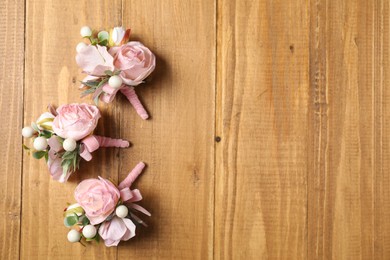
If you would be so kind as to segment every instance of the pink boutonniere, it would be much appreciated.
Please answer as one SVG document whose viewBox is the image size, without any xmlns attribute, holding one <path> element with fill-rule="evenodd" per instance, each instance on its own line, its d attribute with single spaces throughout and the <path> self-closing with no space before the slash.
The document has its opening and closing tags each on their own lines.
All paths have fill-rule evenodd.
<svg viewBox="0 0 390 260">
<path fill-rule="evenodd" d="M 130 29 L 125 29 L 122 27 L 115 27 L 108 32 L 107 31 L 93 32 L 89 27 L 85 26 L 80 31 L 82 37 L 88 40 L 88 44 L 84 42 L 79 43 L 76 48 L 77 52 L 76 59 L 77 64 L 87 76 L 82 82 L 81 88 L 87 89 L 81 94 L 84 96 L 91 94 L 96 104 L 100 100 L 106 103 L 112 102 L 118 92 L 120 92 L 125 95 L 142 119 L 147 119 L 149 116 L 137 96 L 134 87 L 144 83 L 146 78 L 152 73 L 155 68 L 156 62 L 156 57 L 148 48 L 138 41 L 129 41 L 130 33 Z"/>
<path fill-rule="evenodd" d="M 135 214 L 139 212 L 151 217 L 151 215 L 146 209 L 134 203 L 142 200 L 141 192 L 137 189 L 131 190 L 130 187 L 135 180 L 141 173 L 146 164 L 140 162 L 118 186 L 103 178 L 95 179 L 88 179 L 83 181 L 76 187 L 74 195 L 77 203 L 71 205 L 65 209 L 64 225 L 72 229 L 68 233 L 68 241 L 73 242 L 91 241 L 103 239 L 106 246 L 117 246 L 120 241 L 126 241 L 135 236 L 136 225 L 147 225 Z"/>
<path fill-rule="evenodd" d="M 95 106 L 86 104 L 74 104 L 61 105 L 56 111 L 52 106 L 49 106 L 49 111 L 42 114 L 37 121 L 22 129 L 22 135 L 26 138 L 33 138 L 33 145 L 32 149 L 23 144 L 24 149 L 31 151 L 34 158 L 38 159 L 45 158 L 52 178 L 60 182 L 66 182 L 72 173 L 78 169 L 81 158 L 89 162 L 92 158 L 91 153 L 101 147 L 120 147 L 122 148 L 129 147 L 129 142 L 121 139 L 114 139 L 102 136 L 94 135 L 93 133 L 101 116 L 99 109 Z"/>
</svg>

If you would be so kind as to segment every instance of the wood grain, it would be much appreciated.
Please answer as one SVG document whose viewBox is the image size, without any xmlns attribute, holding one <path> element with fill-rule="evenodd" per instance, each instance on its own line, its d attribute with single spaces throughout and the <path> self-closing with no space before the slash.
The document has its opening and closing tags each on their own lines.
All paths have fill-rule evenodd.
<svg viewBox="0 0 390 260">
<path fill-rule="evenodd" d="M 389 187 L 389 180 L 384 173 L 388 168 L 384 159 L 388 152 L 388 146 L 385 142 L 386 134 L 385 114 L 387 93 L 384 86 L 388 85 L 386 74 L 389 57 L 385 45 L 389 33 L 387 1 L 352 1 L 348 2 L 328 1 L 318 1 L 311 7 L 311 74 L 313 110 L 311 115 L 313 122 L 312 134 L 313 144 L 309 159 L 312 163 L 313 174 L 309 175 L 308 212 L 308 251 L 310 256 L 317 259 L 389 259 L 389 238 L 383 230 L 388 227 L 384 220 L 389 214 L 388 194 L 385 187 Z"/>
<path fill-rule="evenodd" d="M 2 144 L 3 152 L 0 158 L 0 198 L 0 259 L 19 259 L 20 233 L 21 188 L 22 164 L 22 139 L 19 134 L 22 127 L 23 116 L 24 58 L 24 9 L 19 7 L 23 5 L 23 1 L 0 1 L 0 33 L 2 36 L 2 43 L 0 46 L 0 84 L 0 106 L 1 110 L 0 139 L 0 143 Z"/>
<path fill-rule="evenodd" d="M 218 46 L 217 125 L 217 134 L 222 140 L 216 147 L 216 166 L 215 239 L 215 259 L 305 259 L 307 251 L 307 215 L 306 200 L 308 135 L 309 71 L 309 21 L 307 1 L 219 1 Z"/>
<path fill-rule="evenodd" d="M 214 137 L 215 45 L 215 9 L 212 1 L 157 1 L 146 0 L 141 2 L 137 1 L 124 1 L 123 10 L 123 25 L 132 28 L 133 39 L 139 39 L 157 54 L 157 66 L 150 83 L 135 88 L 151 113 L 151 119 L 145 122 L 141 120 L 126 101 L 119 104 L 128 113 L 122 114 L 121 135 L 135 140 L 131 156 L 121 156 L 121 178 L 125 177 L 127 173 L 138 161 L 143 160 L 148 163 L 148 168 L 138 183 L 144 195 L 144 205 L 152 211 L 152 217 L 146 221 L 151 225 L 148 229 L 140 230 L 140 236 L 133 241 L 118 248 L 118 259 L 132 258 L 143 259 L 211 259 L 213 246 Z"/>
<path fill-rule="evenodd" d="M 75 47 L 81 39 L 79 32 L 81 26 L 88 25 L 98 28 L 110 27 L 121 22 L 121 1 L 99 1 L 99 5 L 92 1 L 39 1 L 27 2 L 26 53 L 25 124 L 35 121 L 40 114 L 45 111 L 47 104 L 52 103 L 57 106 L 65 103 L 80 102 L 79 81 L 83 78 L 75 62 Z M 119 149 L 101 149 L 95 153 L 92 162 L 81 164 L 81 170 L 72 176 L 65 185 L 51 180 L 45 163 L 34 159 L 30 156 L 25 156 L 23 163 L 23 178 L 21 259 L 112 259 L 116 259 L 116 248 L 107 248 L 101 245 L 92 245 L 88 247 L 83 247 L 79 244 L 72 244 L 68 242 L 66 237 L 67 231 L 63 224 L 63 209 L 67 204 L 74 202 L 73 191 L 78 182 L 84 179 L 100 176 L 117 181 L 119 163 L 117 156 Z M 101 106 L 103 116 L 96 131 L 100 134 L 119 138 L 119 126 L 120 110 L 113 106 Z M 82 101 L 92 103 L 89 98 Z M 130 149 L 121 152 L 130 153 Z"/>
</svg>

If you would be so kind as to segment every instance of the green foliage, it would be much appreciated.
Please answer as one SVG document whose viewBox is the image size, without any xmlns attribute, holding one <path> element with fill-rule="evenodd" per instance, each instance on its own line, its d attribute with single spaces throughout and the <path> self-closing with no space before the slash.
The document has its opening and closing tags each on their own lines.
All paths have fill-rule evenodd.
<svg viewBox="0 0 390 260">
<path fill-rule="evenodd" d="M 35 151 L 37 152 L 33 152 L 33 154 L 32 154 L 35 159 L 40 159 L 47 155 L 47 151 Z"/>
<path fill-rule="evenodd" d="M 63 153 L 61 157 L 62 161 L 61 160 L 61 165 L 63 169 L 63 175 L 65 175 L 69 172 L 71 172 L 76 171 L 79 167 L 80 158 L 79 153 L 79 146 L 73 151 L 67 151 Z"/>
<path fill-rule="evenodd" d="M 78 218 L 76 214 L 74 215 L 70 215 L 65 217 L 64 220 L 64 225 L 67 227 L 71 227 L 75 225 L 76 223 L 77 225 L 78 219 Z"/>
<path fill-rule="evenodd" d="M 39 136 L 46 137 L 44 138 L 49 139 L 53 134 L 51 131 L 47 130 L 43 130 L 39 132 Z M 42 125 L 41 127 L 43 127 Z"/>
</svg>

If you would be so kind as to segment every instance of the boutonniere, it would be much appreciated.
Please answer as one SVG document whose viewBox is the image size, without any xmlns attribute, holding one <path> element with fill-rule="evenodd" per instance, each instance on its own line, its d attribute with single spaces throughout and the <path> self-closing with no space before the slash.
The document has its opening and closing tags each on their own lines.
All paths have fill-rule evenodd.
<svg viewBox="0 0 390 260">
<path fill-rule="evenodd" d="M 81 158 L 87 161 L 92 159 L 91 153 L 101 147 L 129 147 L 129 142 L 121 139 L 114 139 L 102 136 L 94 135 L 93 133 L 101 116 L 99 109 L 95 106 L 86 104 L 74 104 L 61 105 L 56 111 L 51 105 L 48 109 L 49 111 L 42 114 L 37 121 L 22 129 L 22 135 L 26 138 L 32 138 L 33 142 L 32 149 L 23 144 L 23 147 L 31 152 L 34 158 L 39 159 L 44 158 L 48 166 L 52 178 L 60 182 L 66 182 L 70 175 L 78 169 Z"/>
<path fill-rule="evenodd" d="M 109 31 L 92 31 L 89 27 L 83 26 L 80 32 L 81 36 L 89 42 L 80 42 L 76 48 L 77 52 L 76 59 L 77 64 L 87 76 L 82 82 L 81 88 L 84 88 L 83 96 L 91 94 L 96 104 L 100 100 L 106 103 L 110 103 L 118 92 L 123 93 L 143 119 L 147 119 L 149 116 L 137 96 L 134 87 L 144 83 L 146 78 L 152 73 L 155 68 L 156 60 L 155 56 L 148 48 L 138 41 L 129 41 L 130 37 L 130 29 L 125 29 L 122 27 L 115 27 Z"/>
<path fill-rule="evenodd" d="M 74 196 L 77 203 L 68 206 L 64 211 L 64 222 L 65 226 L 71 228 L 67 236 L 68 240 L 73 243 L 80 242 L 80 243 L 103 239 L 106 246 L 117 246 L 120 241 L 126 241 L 135 236 L 136 225 L 147 225 L 135 214 L 140 213 L 151 216 L 149 212 L 141 206 L 133 203 L 142 200 L 141 192 L 137 189 L 131 190 L 130 187 L 135 180 L 140 174 L 145 166 L 141 161 L 118 186 L 106 179 L 99 177 L 99 179 L 88 179 L 83 181 L 76 187 Z"/>
</svg>

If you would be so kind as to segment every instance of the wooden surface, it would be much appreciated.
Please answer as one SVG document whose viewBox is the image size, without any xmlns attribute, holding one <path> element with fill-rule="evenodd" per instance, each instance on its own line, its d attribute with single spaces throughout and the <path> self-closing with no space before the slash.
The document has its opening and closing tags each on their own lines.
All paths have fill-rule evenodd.
<svg viewBox="0 0 390 260">
<path fill-rule="evenodd" d="M 154 0 L 22 1 L 0 0 L 0 32 L 2 36 L 0 71 L 1 143 L 7 147 L 1 155 L 0 190 L 0 259 L 296 259 L 390 259 L 390 56 L 390 2 L 383 0 L 372 1 L 306 0 L 248 1 L 230 0 L 158 1 Z M 93 162 L 82 164 L 81 170 L 64 185 L 51 180 L 44 162 L 35 160 L 22 151 L 20 129 L 37 118 L 50 102 L 56 105 L 72 102 L 81 102 L 77 88 L 81 75 L 74 58 L 76 44 L 80 41 L 79 30 L 84 24 L 99 29 L 122 24 L 133 29 L 132 39 L 141 41 L 157 54 L 157 67 L 149 83 L 139 87 L 137 91 L 151 115 L 151 120 L 142 121 L 122 96 L 109 105 L 100 104 L 103 114 L 96 132 L 109 136 L 125 138 L 133 143 L 130 149 L 102 149 L 94 153 Z M 72 202 L 74 187 L 83 179 L 100 176 L 119 182 L 140 159 L 149 165 L 136 185 L 143 193 L 142 205 L 152 212 L 148 228 L 139 229 L 137 237 L 115 248 L 106 248 L 101 244 L 93 244 L 86 247 L 68 243 L 66 237 L 67 230 L 62 223 L 62 211 L 67 202 Z"/>
</svg>

